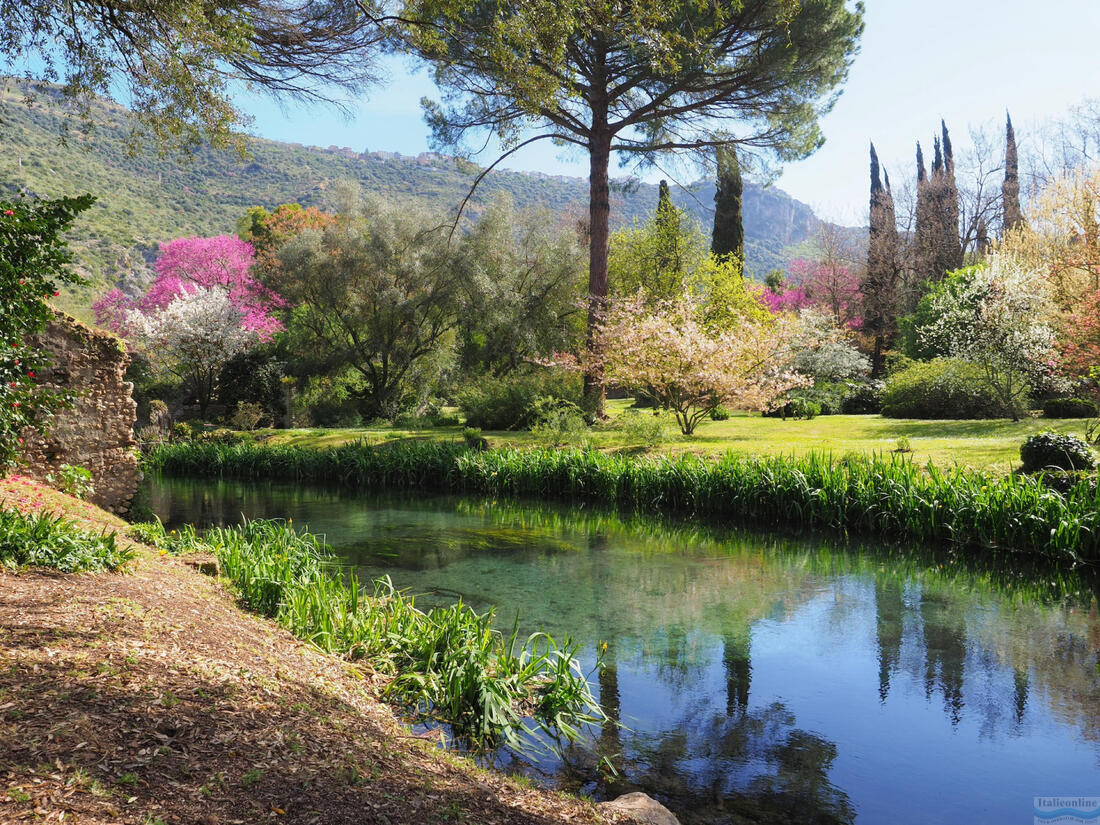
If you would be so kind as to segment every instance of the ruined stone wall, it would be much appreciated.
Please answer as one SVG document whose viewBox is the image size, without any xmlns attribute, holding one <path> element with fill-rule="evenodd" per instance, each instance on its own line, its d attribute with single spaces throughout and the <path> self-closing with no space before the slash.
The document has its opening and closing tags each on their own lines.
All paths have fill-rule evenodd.
<svg viewBox="0 0 1100 825">
<path fill-rule="evenodd" d="M 72 406 L 59 412 L 52 421 L 46 436 L 29 431 L 24 434 L 26 474 L 43 481 L 50 472 L 56 474 L 62 464 L 79 465 L 91 471 L 95 490 L 89 501 L 117 513 L 127 513 L 140 477 L 133 428 L 136 416 L 136 405 L 132 397 L 132 384 L 123 380 L 129 359 L 118 339 L 110 334 L 93 330 L 59 313 L 36 339 L 35 344 L 51 354 L 51 367 L 38 379 L 44 384 L 73 392 L 76 396 Z"/>
</svg>

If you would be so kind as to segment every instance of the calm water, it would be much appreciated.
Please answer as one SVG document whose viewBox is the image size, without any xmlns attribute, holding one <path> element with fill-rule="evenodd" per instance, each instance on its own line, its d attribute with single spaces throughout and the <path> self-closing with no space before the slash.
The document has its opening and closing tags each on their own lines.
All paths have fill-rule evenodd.
<svg viewBox="0 0 1100 825">
<path fill-rule="evenodd" d="M 429 605 L 461 598 L 480 609 L 495 605 L 502 621 L 579 639 L 586 668 L 594 662 L 596 646 L 606 642 L 608 667 L 595 679 L 604 706 L 623 726 L 592 731 L 591 739 L 565 756 L 517 766 L 553 783 L 606 797 L 639 788 L 661 799 L 687 823 L 991 823 L 1031 823 L 1033 796 L 1100 795 L 1100 625 L 1095 584 L 1008 566 L 945 573 L 944 560 L 870 547 L 840 547 L 815 540 L 698 530 L 563 508 L 453 498 L 373 497 L 305 486 L 163 479 L 150 481 L 149 504 L 167 524 L 228 524 L 247 517 L 284 517 L 325 536 L 336 552 L 368 578 L 384 574 Z M 620 780 L 600 779 L 600 754 L 619 769 Z"/>
</svg>

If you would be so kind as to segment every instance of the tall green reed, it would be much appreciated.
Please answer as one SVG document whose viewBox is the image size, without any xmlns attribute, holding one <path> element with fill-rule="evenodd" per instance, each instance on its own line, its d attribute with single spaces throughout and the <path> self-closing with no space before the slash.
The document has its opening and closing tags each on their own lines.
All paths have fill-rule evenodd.
<svg viewBox="0 0 1100 825">
<path fill-rule="evenodd" d="M 810 528 L 974 549 L 997 549 L 1035 554 L 1066 562 L 1100 559 L 1100 490 L 1084 481 L 1063 494 L 1049 488 L 1039 478 L 1013 475 L 1002 477 L 961 468 L 918 467 L 904 457 L 846 457 L 837 461 L 826 455 L 760 458 L 729 454 L 717 460 L 689 456 L 653 459 L 607 455 L 587 450 L 471 451 L 459 445 L 419 442 L 374 447 L 356 443 L 326 449 L 183 443 L 160 446 L 147 461 L 152 468 L 179 475 L 222 475 L 242 478 L 331 482 L 366 489 L 408 489 L 548 498 L 601 503 L 641 512 L 691 516 L 757 527 Z"/>
<path fill-rule="evenodd" d="M 155 524 L 139 528 L 145 540 L 171 550 L 212 552 L 245 606 L 278 622 L 300 638 L 324 650 L 362 659 L 393 677 L 384 693 L 423 720 L 445 723 L 463 743 L 474 748 L 506 743 L 523 748 L 525 735 L 575 738 L 583 725 L 605 720 L 576 659 L 576 647 L 566 639 L 560 647 L 548 634 L 536 633 L 520 644 L 515 627 L 507 638 L 493 627 L 493 612 L 479 614 L 462 603 L 424 613 L 386 578 L 373 583 L 373 590 L 365 596 L 356 575 L 333 564 L 325 545 L 314 535 L 299 533 L 283 522 L 256 520 L 231 528 L 214 528 L 200 535 L 191 526 L 171 535 Z"/>
</svg>

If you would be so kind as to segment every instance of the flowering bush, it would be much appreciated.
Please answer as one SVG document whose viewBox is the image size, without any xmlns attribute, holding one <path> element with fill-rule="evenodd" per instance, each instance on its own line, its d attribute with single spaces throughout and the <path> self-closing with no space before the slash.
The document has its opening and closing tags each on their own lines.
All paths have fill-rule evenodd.
<svg viewBox="0 0 1100 825">
<path fill-rule="evenodd" d="M 37 202 L 20 201 L 12 202 L 0 201 L 0 467 L 11 464 L 19 454 L 23 430 L 29 426 L 44 428 L 53 410 L 64 402 L 64 396 L 35 385 L 35 377 L 48 365 L 45 354 L 27 344 L 27 337 L 44 329 L 51 312 L 45 300 L 57 294 L 58 284 L 80 283 L 80 279 L 66 267 L 71 257 L 61 236 L 79 213 L 95 201 L 89 194 L 81 197 Z"/>
<path fill-rule="evenodd" d="M 687 296 L 648 308 L 640 297 L 614 303 L 599 329 L 605 381 L 627 388 L 646 391 L 663 407 L 673 412 L 684 436 L 692 434 L 699 423 L 721 404 L 765 410 L 789 389 L 813 383 L 789 367 L 790 346 L 797 320 L 785 315 L 764 318 L 745 317 L 740 324 L 723 331 L 710 330 L 697 318 L 698 304 Z"/>
</svg>

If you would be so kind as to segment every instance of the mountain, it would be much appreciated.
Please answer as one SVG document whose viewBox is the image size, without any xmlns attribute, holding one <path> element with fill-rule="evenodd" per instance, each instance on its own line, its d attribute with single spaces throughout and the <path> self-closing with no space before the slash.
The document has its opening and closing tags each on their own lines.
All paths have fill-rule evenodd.
<svg viewBox="0 0 1100 825">
<path fill-rule="evenodd" d="M 79 269 L 90 284 L 65 298 L 65 308 L 85 316 L 91 297 L 117 284 L 133 290 L 148 282 L 158 243 L 183 235 L 231 233 L 246 208 L 258 204 L 271 208 L 286 201 L 332 209 L 341 181 L 354 180 L 363 192 L 377 193 L 392 202 L 421 204 L 441 213 L 454 212 L 480 168 L 473 164 L 433 153 L 410 156 L 332 146 L 325 148 L 255 139 L 249 143 L 249 156 L 202 147 L 189 158 L 161 155 L 134 144 L 123 108 L 103 100 L 93 107 L 94 129 L 84 135 L 77 124 L 65 135 L 62 103 L 50 87 L 39 87 L 34 105 L 27 102 L 14 79 L 0 89 L 0 197 L 22 192 L 43 197 L 90 192 L 99 198 L 95 206 L 80 218 L 71 235 Z M 744 201 L 748 269 L 758 277 L 771 268 L 783 266 L 814 235 L 821 222 L 808 207 L 779 190 L 746 183 Z M 470 203 L 473 215 L 494 197 L 507 192 L 520 208 L 543 207 L 558 215 L 586 214 L 587 179 L 504 170 L 488 174 Z M 623 181 L 613 197 L 612 218 L 615 226 L 650 217 L 657 203 L 657 185 Z M 713 216 L 714 182 L 701 182 L 685 190 L 673 190 L 674 201 L 695 217 L 708 236 Z"/>
</svg>

